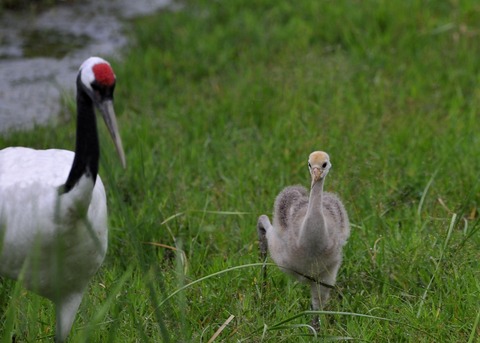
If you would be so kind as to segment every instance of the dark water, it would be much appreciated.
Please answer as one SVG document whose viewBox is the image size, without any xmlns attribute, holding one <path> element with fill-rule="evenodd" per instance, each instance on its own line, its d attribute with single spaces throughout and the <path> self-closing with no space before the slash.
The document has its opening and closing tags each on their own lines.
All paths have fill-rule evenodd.
<svg viewBox="0 0 480 343">
<path fill-rule="evenodd" d="M 120 54 L 122 49 L 128 43 L 125 33 L 128 29 L 127 19 L 149 14 L 172 5 L 171 0 L 140 0 L 130 1 L 126 0 L 96 1 L 95 0 L 75 4 L 57 6 L 39 14 L 11 12 L 4 12 L 0 17 L 0 132 L 31 128 L 35 125 L 43 125 L 54 121 L 61 110 L 61 97 L 66 94 L 72 94 L 75 84 L 76 74 L 81 63 L 90 56 L 121 58 Z"/>
</svg>

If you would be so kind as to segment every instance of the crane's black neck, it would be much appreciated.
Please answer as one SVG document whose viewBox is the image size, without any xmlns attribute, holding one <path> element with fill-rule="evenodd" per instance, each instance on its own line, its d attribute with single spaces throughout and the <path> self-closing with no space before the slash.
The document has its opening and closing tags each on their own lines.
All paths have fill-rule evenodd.
<svg viewBox="0 0 480 343">
<path fill-rule="evenodd" d="M 64 192 L 67 193 L 75 186 L 82 176 L 91 177 L 95 183 L 98 171 L 100 151 L 99 150 L 99 143 L 96 120 L 93 100 L 87 93 L 81 81 L 80 74 L 77 78 L 77 119 L 76 138 L 75 157 L 68 177 L 64 187 Z"/>
</svg>

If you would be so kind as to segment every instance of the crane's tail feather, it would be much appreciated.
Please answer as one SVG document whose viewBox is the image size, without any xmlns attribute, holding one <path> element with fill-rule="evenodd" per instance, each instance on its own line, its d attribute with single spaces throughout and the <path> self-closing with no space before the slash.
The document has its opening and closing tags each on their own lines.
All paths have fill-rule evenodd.
<svg viewBox="0 0 480 343">
<path fill-rule="evenodd" d="M 265 215 L 261 215 L 258 220 L 257 225 L 257 231 L 259 243 L 260 259 L 263 263 L 262 270 L 262 286 L 263 290 L 266 286 L 267 272 L 266 258 L 267 260 L 268 243 L 266 234 L 267 230 L 271 228 L 271 224 L 269 218 Z"/>
<path fill-rule="evenodd" d="M 257 231 L 259 243 L 260 257 L 263 263 L 263 260 L 264 262 L 267 256 L 268 246 L 268 244 L 266 234 L 267 229 L 269 229 L 271 225 L 269 219 L 266 215 L 261 215 L 258 220 L 257 225 Z"/>
</svg>

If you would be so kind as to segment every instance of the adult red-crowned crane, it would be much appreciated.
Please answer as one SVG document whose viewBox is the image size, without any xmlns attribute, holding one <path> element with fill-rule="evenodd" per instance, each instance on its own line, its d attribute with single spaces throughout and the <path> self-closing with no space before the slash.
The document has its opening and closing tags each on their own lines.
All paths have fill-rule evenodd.
<svg viewBox="0 0 480 343">
<path fill-rule="evenodd" d="M 303 186 L 288 186 L 276 198 L 274 208 L 273 226 L 266 215 L 259 216 L 257 227 L 262 257 L 264 259 L 268 250 L 276 264 L 284 271 L 297 277 L 299 280 L 310 284 L 313 310 L 319 310 L 325 305 L 329 297 L 330 290 L 335 284 L 337 273 L 342 261 L 342 248 L 346 243 L 350 233 L 350 227 L 347 213 L 340 199 L 334 194 L 323 191 L 324 181 L 331 167 L 329 155 L 321 151 L 315 151 L 310 154 L 308 161 L 308 166 L 311 176 L 311 189 L 309 193 Z"/>
<path fill-rule="evenodd" d="M 75 152 L 57 149 L 37 150 L 21 147 L 10 147 L 0 151 L 0 275 L 20 281 L 29 289 L 52 301 L 56 308 L 56 342 L 64 342 L 68 336 L 88 282 L 102 264 L 107 250 L 107 208 L 105 190 L 101 180 L 97 175 L 99 166 L 99 143 L 94 106 L 99 109 L 108 128 L 124 168 L 126 162 L 113 108 L 113 95 L 115 84 L 115 75 L 109 63 L 98 57 L 90 57 L 81 65 L 76 82 L 77 90 L 77 123 Z"/>
</svg>

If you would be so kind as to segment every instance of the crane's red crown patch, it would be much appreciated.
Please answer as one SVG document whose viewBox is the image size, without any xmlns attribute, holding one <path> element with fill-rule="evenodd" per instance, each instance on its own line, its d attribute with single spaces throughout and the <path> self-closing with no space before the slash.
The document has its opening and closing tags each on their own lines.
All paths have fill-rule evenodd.
<svg viewBox="0 0 480 343">
<path fill-rule="evenodd" d="M 106 63 L 101 63 L 94 65 L 92 69 L 95 77 L 95 80 L 100 84 L 106 86 L 112 86 L 115 82 L 115 76 L 111 67 Z"/>
</svg>

